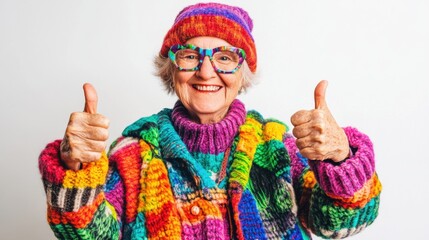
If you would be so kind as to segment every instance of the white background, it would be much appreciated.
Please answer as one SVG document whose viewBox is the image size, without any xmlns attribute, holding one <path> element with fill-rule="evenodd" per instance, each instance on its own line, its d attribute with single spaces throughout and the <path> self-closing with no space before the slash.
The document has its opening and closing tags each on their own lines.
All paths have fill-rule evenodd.
<svg viewBox="0 0 429 240">
<path fill-rule="evenodd" d="M 429 94 L 427 89 L 429 78 L 429 1 L 379 1 L 371 0 L 349 1 L 255 1 L 228 1 L 247 9 L 254 21 L 254 36 L 257 45 L 260 83 L 241 98 L 249 109 L 258 109 L 264 116 L 278 118 L 289 124 L 289 118 L 296 110 L 313 108 L 313 89 L 320 79 L 329 79 L 327 101 L 340 126 L 352 125 L 371 136 L 375 146 L 378 173 L 383 185 L 380 214 L 375 223 L 354 239 L 429 239 L 429 221 L 428 153 Z M 70 113 L 83 110 L 83 97 L 81 85 L 85 82 L 92 82 L 98 91 L 100 101 L 98 111 L 111 119 L 111 141 L 118 136 L 123 128 L 140 117 L 155 113 L 165 107 L 172 107 L 176 97 L 166 94 L 155 75 L 152 60 L 159 50 L 164 36 L 180 9 L 196 1 L 81 1 L 40 0 L 12 1 L 0 0 L 0 129 L 1 137 L 0 208 L 0 239 L 54 239 L 46 221 L 46 204 L 38 167 L 38 155 L 47 143 L 62 136 Z"/>
</svg>

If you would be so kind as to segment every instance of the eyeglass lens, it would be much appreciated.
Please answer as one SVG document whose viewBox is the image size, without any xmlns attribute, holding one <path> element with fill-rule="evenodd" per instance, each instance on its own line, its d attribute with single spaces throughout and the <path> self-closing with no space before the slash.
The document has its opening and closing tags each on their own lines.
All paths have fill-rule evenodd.
<svg viewBox="0 0 429 240">
<path fill-rule="evenodd" d="M 237 53 L 227 49 L 225 50 L 221 50 L 214 53 L 210 59 L 215 68 L 222 71 L 233 71 L 240 63 L 240 57 Z M 201 56 L 199 52 L 195 50 L 191 49 L 180 49 L 175 54 L 175 61 L 178 67 L 182 69 L 189 69 L 189 70 L 197 68 L 200 62 Z"/>
</svg>

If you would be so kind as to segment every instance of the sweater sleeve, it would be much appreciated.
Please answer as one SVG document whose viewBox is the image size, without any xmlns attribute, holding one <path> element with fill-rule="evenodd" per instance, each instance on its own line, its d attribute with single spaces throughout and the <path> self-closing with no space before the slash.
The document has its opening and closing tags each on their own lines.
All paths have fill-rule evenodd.
<svg viewBox="0 0 429 240">
<path fill-rule="evenodd" d="M 377 216 L 381 189 L 381 185 L 376 173 L 375 168 L 373 147 L 369 137 L 354 128 L 348 127 L 344 129 L 348 139 L 352 154 L 349 158 L 339 163 L 328 160 L 322 161 L 318 161 L 308 160 L 301 155 L 295 144 L 295 139 L 289 134 L 285 139 L 285 145 L 291 157 L 293 185 L 296 193 L 297 201 L 299 208 L 299 219 L 303 225 L 317 235 L 328 238 L 342 238 L 356 234 L 372 223 Z"/>
<path fill-rule="evenodd" d="M 56 237 L 60 239 L 119 239 L 122 235 L 121 230 L 124 205 L 124 190 L 122 180 L 113 163 L 109 170 L 109 161 L 107 156 L 104 152 L 98 161 L 84 164 L 81 170 L 75 171 L 64 168 L 60 160 L 60 146 L 61 140 L 57 140 L 47 145 L 45 149 L 41 152 L 39 159 L 39 169 L 41 173 L 47 199 L 47 220 Z"/>
</svg>

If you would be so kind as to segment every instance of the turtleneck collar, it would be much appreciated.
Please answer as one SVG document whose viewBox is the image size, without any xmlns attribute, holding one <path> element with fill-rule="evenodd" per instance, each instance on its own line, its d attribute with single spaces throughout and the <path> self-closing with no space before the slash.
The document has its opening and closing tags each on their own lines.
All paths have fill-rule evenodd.
<svg viewBox="0 0 429 240">
<path fill-rule="evenodd" d="M 211 124 L 202 124 L 192 121 L 187 110 L 180 101 L 177 101 L 173 109 L 171 116 L 173 124 L 179 135 L 188 148 L 189 152 L 198 152 L 206 154 L 218 154 L 226 151 L 227 148 L 230 147 L 238 130 L 240 125 L 244 123 L 246 115 L 246 110 L 244 104 L 236 98 L 231 104 L 226 116 L 219 122 Z"/>
</svg>

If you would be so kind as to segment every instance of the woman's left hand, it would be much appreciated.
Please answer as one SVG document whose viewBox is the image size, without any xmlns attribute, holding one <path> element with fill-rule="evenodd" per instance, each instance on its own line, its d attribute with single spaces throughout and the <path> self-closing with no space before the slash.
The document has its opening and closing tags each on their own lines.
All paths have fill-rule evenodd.
<svg viewBox="0 0 429 240">
<path fill-rule="evenodd" d="M 291 123 L 294 125 L 293 134 L 296 138 L 296 144 L 301 154 L 308 159 L 315 160 L 323 160 L 330 159 L 336 162 L 340 162 L 348 157 L 350 150 L 347 137 L 343 129 L 338 125 L 330 112 L 325 100 L 325 94 L 328 83 L 326 80 L 322 80 L 316 87 L 314 93 L 315 109 L 309 110 L 302 110 L 295 113 L 291 118 Z"/>
</svg>

